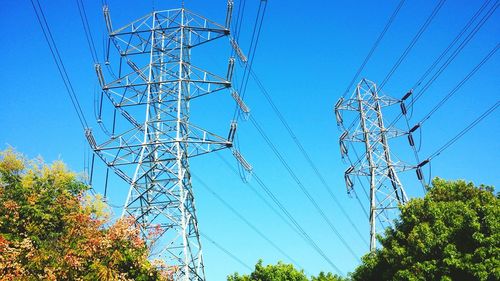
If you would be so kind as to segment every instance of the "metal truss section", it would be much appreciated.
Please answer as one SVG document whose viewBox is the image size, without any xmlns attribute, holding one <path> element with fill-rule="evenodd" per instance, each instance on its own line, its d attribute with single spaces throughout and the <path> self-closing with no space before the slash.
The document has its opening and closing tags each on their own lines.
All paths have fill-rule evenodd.
<svg viewBox="0 0 500 281">
<path fill-rule="evenodd" d="M 385 107 L 397 104 L 398 100 L 382 95 L 378 92 L 376 84 L 363 78 L 349 99 L 340 99 L 335 106 L 335 112 L 338 124 L 343 130 L 339 140 L 342 158 L 348 158 L 351 165 L 346 169 L 344 177 L 349 194 L 354 188 L 354 177 L 358 177 L 360 181 L 367 181 L 370 188 L 370 248 L 373 252 L 376 247 L 376 221 L 391 224 L 399 204 L 407 203 L 407 195 L 398 177 L 398 173 L 415 168 L 393 159 L 388 140 L 393 138 L 402 136 L 408 133 L 393 128 L 387 129 L 384 125 L 382 110 Z M 356 155 L 356 159 L 351 159 L 348 154 L 349 147 L 355 149 L 356 145 L 361 146 L 364 152 L 361 156 Z M 344 116 L 345 112 L 353 112 L 351 125 L 346 128 L 344 124 Z"/>
<path fill-rule="evenodd" d="M 198 46 L 229 35 L 228 19 L 224 27 L 184 8 L 153 12 L 118 29 L 113 29 L 109 9 L 105 5 L 104 16 L 109 35 L 109 45 L 114 45 L 119 55 L 119 62 L 114 68 L 106 61 L 106 68 L 111 71 L 104 73 L 102 65 L 96 64 L 95 70 L 102 89 L 101 104 L 102 108 L 102 97 L 107 97 L 115 110 L 115 114 L 109 136 L 95 135 L 89 128 L 86 132 L 87 140 L 97 156 L 130 186 L 122 216 L 133 216 L 140 227 L 143 236 L 153 252 L 152 257 L 163 259 L 173 274 L 174 280 L 205 280 L 204 267 L 189 166 L 189 158 L 232 147 L 237 125 L 234 121 L 230 124 L 227 138 L 212 133 L 190 122 L 190 101 L 197 98 L 223 90 L 231 90 L 231 79 L 234 66 L 234 58 L 230 58 L 227 73 L 217 75 L 194 65 L 191 58 L 191 51 Z M 228 1 L 227 17 L 231 17 L 232 1 Z"/>
<path fill-rule="evenodd" d="M 116 47 L 122 56 L 142 54 L 149 54 L 151 47 L 160 48 L 151 36 L 153 32 L 163 37 L 167 40 L 173 41 L 178 44 L 165 45 L 160 47 L 162 52 L 169 52 L 170 50 L 182 48 L 192 48 L 216 39 L 229 35 L 230 32 L 228 28 L 184 8 L 156 11 L 142 17 L 116 30 L 113 30 L 109 9 L 105 8 L 104 15 L 110 39 Z M 189 40 L 180 41 L 177 35 L 182 30 L 189 34 Z"/>
</svg>

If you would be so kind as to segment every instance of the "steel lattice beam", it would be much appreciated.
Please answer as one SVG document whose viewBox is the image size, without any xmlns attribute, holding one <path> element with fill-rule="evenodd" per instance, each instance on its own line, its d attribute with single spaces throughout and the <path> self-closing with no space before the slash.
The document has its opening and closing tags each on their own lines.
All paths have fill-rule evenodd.
<svg viewBox="0 0 500 281">
<path fill-rule="evenodd" d="M 223 26 L 183 8 L 153 12 L 118 29 L 113 29 L 108 8 L 104 6 L 104 15 L 109 34 L 109 45 L 114 45 L 119 54 L 120 60 L 118 71 L 104 74 L 101 65 L 96 64 L 96 71 L 104 96 L 108 98 L 118 114 L 110 136 L 98 141 L 91 129 L 85 132 L 93 151 L 120 177 L 130 185 L 122 216 L 134 217 L 155 257 L 163 259 L 174 274 L 174 280 L 205 280 L 204 267 L 188 158 L 231 147 L 237 124 L 231 124 L 228 138 L 221 137 L 190 122 L 189 104 L 191 100 L 220 91 L 231 88 L 231 78 L 235 59 L 229 59 L 228 73 L 223 76 L 215 74 L 193 65 L 191 61 L 191 49 L 229 35 L 229 18 Z M 228 18 L 233 1 L 228 1 Z M 160 233 L 152 239 L 151 232 Z"/>
</svg>

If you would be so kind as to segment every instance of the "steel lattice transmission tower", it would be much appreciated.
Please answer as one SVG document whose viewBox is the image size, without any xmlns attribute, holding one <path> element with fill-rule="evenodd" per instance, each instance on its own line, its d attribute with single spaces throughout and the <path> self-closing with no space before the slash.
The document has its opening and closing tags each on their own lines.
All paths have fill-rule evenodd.
<svg viewBox="0 0 500 281">
<path fill-rule="evenodd" d="M 376 221 L 382 223 L 391 223 L 399 204 L 404 204 L 408 199 L 397 173 L 414 168 L 393 160 L 388 140 L 397 137 L 407 134 L 394 128 L 385 128 L 382 108 L 399 103 L 398 100 L 382 95 L 378 92 L 376 84 L 363 78 L 350 98 L 346 99 L 340 98 L 335 107 L 335 112 L 338 125 L 343 131 L 340 137 L 341 154 L 343 159 L 348 159 L 350 165 L 345 172 L 345 179 L 348 193 L 353 191 L 355 181 L 352 177 L 358 177 L 361 184 L 367 181 L 369 186 L 370 212 L 369 218 L 370 222 L 370 251 L 376 250 Z M 354 112 L 350 116 L 352 121 L 349 126 L 344 126 L 344 118 L 348 118 L 346 111 Z M 356 146 L 361 146 L 364 152 L 360 156 L 356 151 Z M 348 152 L 351 147 L 356 154 L 356 158 L 350 157 Z"/>
<path fill-rule="evenodd" d="M 96 71 L 102 90 L 102 97 L 107 97 L 114 107 L 113 128 L 104 130 L 110 135 L 103 141 L 99 143 L 90 129 L 85 132 L 93 151 L 120 177 L 130 185 L 122 216 L 133 216 L 148 244 L 154 248 L 154 256 L 163 260 L 171 270 L 175 280 L 205 280 L 204 267 L 188 158 L 232 147 L 237 123 L 231 122 L 228 137 L 221 137 L 190 122 L 190 102 L 207 95 L 231 88 L 231 78 L 234 66 L 234 59 L 230 57 L 227 72 L 220 76 L 193 65 L 191 58 L 192 51 L 199 46 L 229 35 L 229 27 L 233 2 L 229 0 L 225 24 L 219 24 L 184 8 L 152 12 L 118 29 L 114 29 L 107 6 L 103 9 L 109 36 L 108 45 L 114 45 L 119 54 L 119 62 L 115 66 L 115 70 L 104 76 L 101 64 L 96 64 Z M 151 238 L 151 231 L 160 234 Z M 106 61 L 105 68 L 111 68 L 110 63 Z M 99 110 L 98 123 L 102 123 Z"/>
</svg>

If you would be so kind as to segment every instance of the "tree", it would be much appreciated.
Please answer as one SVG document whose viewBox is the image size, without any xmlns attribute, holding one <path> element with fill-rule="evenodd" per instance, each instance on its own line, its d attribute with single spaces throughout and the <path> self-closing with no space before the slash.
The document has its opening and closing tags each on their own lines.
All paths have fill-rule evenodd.
<svg viewBox="0 0 500 281">
<path fill-rule="evenodd" d="M 320 272 L 320 274 L 316 277 L 312 276 L 311 281 L 347 281 L 348 279 L 342 277 L 335 274 L 333 274 L 329 272 L 328 273 Z"/>
<path fill-rule="evenodd" d="M 88 187 L 77 179 L 76 175 L 68 170 L 62 162 L 56 162 L 51 165 L 46 165 L 40 160 L 29 161 L 11 149 L 0 152 L 0 275 L 3 280 L 167 280 L 167 273 L 161 270 L 147 259 L 148 251 L 131 219 L 120 220 L 113 224 L 109 223 L 109 216 L 105 211 L 105 206 L 99 198 L 85 195 Z"/>
<path fill-rule="evenodd" d="M 297 270 L 294 266 L 290 264 L 286 264 L 279 262 L 275 265 L 270 265 L 264 266 L 262 260 L 259 260 L 255 267 L 255 270 L 249 275 L 239 275 L 237 272 L 227 278 L 228 281 L 309 281 L 309 280 L 302 270 Z M 318 277 L 312 277 L 311 281 L 340 281 L 345 280 L 340 277 L 336 275 L 329 273 L 325 274 L 322 271 Z"/>
<path fill-rule="evenodd" d="M 259 260 L 255 266 L 255 270 L 249 275 L 245 275 L 241 276 L 236 273 L 234 275 L 228 276 L 228 281 L 279 281 L 283 280 L 298 281 L 308 281 L 307 277 L 303 272 L 296 269 L 290 264 L 286 264 L 279 262 L 275 265 L 270 265 L 264 266 L 262 260 Z"/>
<path fill-rule="evenodd" d="M 384 237 L 378 237 L 382 247 L 372 254 L 364 255 L 362 265 L 358 267 L 352 275 L 352 280 L 440 280 L 444 281 L 453 280 L 463 281 L 484 280 L 500 280 L 500 203 L 499 198 L 494 196 L 492 187 L 484 186 L 475 187 L 472 183 L 467 183 L 463 181 L 447 181 L 436 178 L 425 197 L 420 199 L 412 199 L 405 206 L 401 207 L 401 214 L 394 227 L 386 230 Z"/>
</svg>

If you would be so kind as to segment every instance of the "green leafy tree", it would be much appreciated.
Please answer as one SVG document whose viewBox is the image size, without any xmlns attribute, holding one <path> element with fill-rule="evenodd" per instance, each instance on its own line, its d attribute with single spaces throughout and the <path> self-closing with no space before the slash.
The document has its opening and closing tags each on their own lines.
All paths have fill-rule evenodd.
<svg viewBox="0 0 500 281">
<path fill-rule="evenodd" d="M 500 201 L 493 193 L 493 188 L 486 186 L 475 187 L 472 183 L 467 183 L 463 181 L 447 181 L 436 178 L 425 197 L 420 199 L 413 199 L 401 208 L 401 214 L 394 227 L 387 229 L 384 237 L 378 237 L 382 247 L 374 253 L 363 256 L 363 264 L 357 268 L 351 277 L 354 281 L 369 280 L 434 280 L 449 281 L 500 280 Z"/>
<path fill-rule="evenodd" d="M 0 280 L 168 280 L 168 271 L 157 269 L 163 265 L 150 263 L 147 258 L 148 250 L 131 219 L 126 219 L 110 224 L 105 205 L 101 200 L 85 195 L 88 187 L 78 180 L 75 174 L 67 170 L 61 161 L 48 166 L 40 160 L 29 160 L 9 149 L 0 153 Z"/>
<path fill-rule="evenodd" d="M 312 276 L 311 281 L 347 281 L 348 279 L 342 277 L 331 273 L 329 271 L 328 273 L 320 272 L 320 274 L 316 277 Z"/>
<path fill-rule="evenodd" d="M 228 281 L 310 281 L 302 270 L 297 270 L 294 266 L 290 264 L 286 264 L 279 262 L 275 265 L 270 265 L 264 266 L 262 260 L 259 260 L 255 267 L 254 271 L 248 275 L 240 275 L 236 273 L 232 275 L 227 278 Z M 340 281 L 345 280 L 338 276 L 330 273 L 326 273 L 321 272 L 318 277 L 312 277 L 311 281 Z"/>
<path fill-rule="evenodd" d="M 286 264 L 279 262 L 275 265 L 270 265 L 264 266 L 262 260 L 259 260 L 255 267 L 254 271 L 249 275 L 243 275 L 241 276 L 236 273 L 234 275 L 228 276 L 228 281 L 280 281 L 284 280 L 295 281 L 309 281 L 303 271 L 296 270 L 291 264 Z"/>
</svg>

